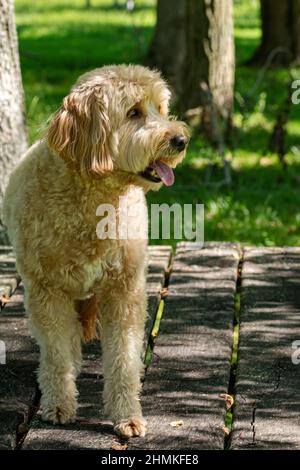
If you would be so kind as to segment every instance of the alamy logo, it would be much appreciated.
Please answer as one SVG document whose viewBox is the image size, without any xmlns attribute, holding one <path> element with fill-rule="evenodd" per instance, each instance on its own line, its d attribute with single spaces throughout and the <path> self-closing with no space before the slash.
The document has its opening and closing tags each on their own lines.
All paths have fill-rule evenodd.
<svg viewBox="0 0 300 470">
<path fill-rule="evenodd" d="M 204 204 L 185 204 L 182 206 L 177 203 L 171 205 L 165 204 L 151 204 L 149 212 L 149 227 L 142 223 L 143 220 L 147 220 L 146 208 L 142 205 L 138 204 L 127 204 L 127 198 L 122 195 L 119 199 L 119 205 L 116 209 L 112 204 L 102 204 L 97 207 L 96 215 L 101 218 L 96 227 L 96 232 L 99 239 L 147 239 L 149 234 L 150 240 L 168 240 L 172 238 L 176 240 L 191 240 L 204 243 Z"/>
<path fill-rule="evenodd" d="M 296 90 L 293 92 L 291 97 L 292 103 L 296 105 L 300 103 L 300 79 L 293 81 L 291 86 L 293 87 L 291 88 Z"/>
</svg>

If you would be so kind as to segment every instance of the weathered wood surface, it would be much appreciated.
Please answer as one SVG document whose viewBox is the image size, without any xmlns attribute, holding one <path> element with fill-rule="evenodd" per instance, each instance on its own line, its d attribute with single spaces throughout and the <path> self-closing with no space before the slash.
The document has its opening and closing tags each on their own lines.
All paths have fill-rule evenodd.
<svg viewBox="0 0 300 470">
<path fill-rule="evenodd" d="M 32 394 L 34 391 L 34 378 L 32 372 L 32 361 L 35 351 L 34 344 L 28 334 L 23 307 L 23 293 L 22 286 L 19 286 L 20 278 L 16 271 L 15 264 L 15 259 L 11 247 L 6 247 L 0 246 L 0 333 L 1 347 L 0 382 L 0 449 L 13 449 L 16 443 L 16 431 L 18 424 L 22 422 L 32 400 Z"/>
<path fill-rule="evenodd" d="M 103 381 L 101 363 L 101 352 L 99 342 L 95 342 L 85 347 L 83 370 L 78 380 L 79 400 L 78 420 L 75 424 L 63 426 L 52 426 L 41 421 L 38 414 L 34 420 L 22 447 L 24 449 L 110 449 L 120 441 L 113 432 L 110 420 L 105 419 L 103 413 L 102 396 Z M 147 286 L 149 306 L 149 318 L 147 322 L 146 329 L 149 335 L 152 326 L 160 296 L 160 292 L 164 284 L 165 274 L 169 265 L 171 253 L 170 247 L 149 247 L 149 270 L 147 280 Z"/>
<path fill-rule="evenodd" d="M 149 424 L 149 431 L 144 439 L 131 440 L 130 449 L 224 449 L 225 401 L 219 396 L 227 392 L 230 373 L 230 362 L 232 343 L 232 330 L 237 274 L 240 252 L 239 245 L 229 243 L 217 244 L 209 243 L 201 250 L 193 243 L 183 243 L 178 245 L 177 252 L 174 263 L 160 331 L 154 351 L 154 359 L 147 374 L 142 396 L 142 405 Z M 182 420 L 182 426 L 173 428 L 171 424 Z"/>
<path fill-rule="evenodd" d="M 292 363 L 292 353 L 296 352 L 292 347 L 292 343 L 300 339 L 300 248 L 253 248 L 245 250 L 242 277 L 242 284 L 239 355 L 236 388 L 237 397 L 234 412 L 234 424 L 232 440 L 232 449 L 260 448 L 265 449 L 300 449 L 300 366 Z M 300 358 L 300 350 L 297 357 Z"/>
<path fill-rule="evenodd" d="M 37 366 L 37 348 L 33 340 L 28 333 L 27 323 L 23 306 L 23 287 L 19 286 L 6 305 L 0 314 L 0 340 L 5 342 L 6 356 L 6 364 L 0 364 L 0 449 L 13 449 L 16 444 L 16 433 L 18 425 L 23 422 L 30 406 L 33 402 L 35 391 L 35 376 L 34 371 Z"/>
<path fill-rule="evenodd" d="M 153 360 L 145 379 L 142 397 L 144 413 L 148 420 L 149 432 L 145 439 L 133 439 L 128 443 L 129 449 L 224 449 L 225 401 L 220 395 L 227 393 L 230 377 L 230 363 L 232 344 L 232 324 L 235 310 L 234 303 L 237 287 L 237 273 L 242 254 L 238 244 L 226 243 L 207 243 L 203 249 L 192 243 L 178 244 L 159 334 L 154 350 Z M 300 449 L 300 364 L 293 364 L 291 355 L 300 360 L 300 354 L 293 347 L 293 342 L 300 340 L 300 248 L 248 248 L 244 250 L 242 268 L 240 330 L 237 377 L 235 387 L 234 425 L 231 440 L 231 449 L 265 448 Z M 0 340 L 5 341 L 7 353 L 6 364 L 0 364 L 0 449 L 13 449 L 16 444 L 16 431 L 18 424 L 22 423 L 35 394 L 35 371 L 38 359 L 38 349 L 28 332 L 23 306 L 23 291 L 14 267 L 14 260 L 10 248 L 6 247 L 0 250 L 0 290 L 3 302 L 0 317 Z M 103 417 L 101 400 L 102 378 L 100 344 L 95 342 L 85 347 L 83 371 L 78 381 L 80 406 L 78 422 L 72 425 L 54 427 L 41 422 L 39 415 L 35 418 L 23 444 L 22 449 L 110 449 L 121 441 L 113 434 L 111 423 Z M 149 314 L 147 333 L 151 331 L 161 291 L 168 276 L 170 247 L 151 247 L 149 251 L 149 272 L 148 276 Z M 181 426 L 173 427 L 175 422 L 182 422 Z"/>
</svg>

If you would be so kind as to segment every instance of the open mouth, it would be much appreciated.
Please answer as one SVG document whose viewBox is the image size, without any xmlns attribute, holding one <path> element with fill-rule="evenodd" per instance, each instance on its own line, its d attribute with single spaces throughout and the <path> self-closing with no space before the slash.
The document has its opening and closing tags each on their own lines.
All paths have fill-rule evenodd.
<svg viewBox="0 0 300 470">
<path fill-rule="evenodd" d="M 158 160 L 151 163 L 144 171 L 140 173 L 141 176 L 149 181 L 156 183 L 161 183 L 161 182 L 167 186 L 172 186 L 175 180 L 173 169 L 165 163 L 159 160 Z"/>
</svg>

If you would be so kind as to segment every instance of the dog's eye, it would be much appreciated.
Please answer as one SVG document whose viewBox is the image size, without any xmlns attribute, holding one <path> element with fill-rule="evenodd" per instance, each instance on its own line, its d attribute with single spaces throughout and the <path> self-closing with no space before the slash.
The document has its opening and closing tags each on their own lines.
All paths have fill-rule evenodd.
<svg viewBox="0 0 300 470">
<path fill-rule="evenodd" d="M 138 108 L 135 107 L 135 108 L 130 109 L 127 114 L 127 117 L 134 119 L 139 118 L 142 116 L 142 111 Z"/>
</svg>

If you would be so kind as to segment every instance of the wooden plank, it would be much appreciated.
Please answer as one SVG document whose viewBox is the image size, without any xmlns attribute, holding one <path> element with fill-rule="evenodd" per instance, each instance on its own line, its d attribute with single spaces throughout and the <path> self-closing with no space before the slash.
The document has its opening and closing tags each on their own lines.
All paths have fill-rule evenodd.
<svg viewBox="0 0 300 470">
<path fill-rule="evenodd" d="M 250 248 L 245 250 L 245 254 L 242 275 L 242 299 L 240 321 L 240 337 L 238 367 L 236 386 L 236 400 L 234 412 L 234 422 L 232 440 L 232 449 L 256 448 L 261 449 L 300 449 L 300 420 L 299 416 L 300 404 L 300 365 L 292 364 L 293 341 L 300 340 L 300 248 Z"/>
<path fill-rule="evenodd" d="M 23 289 L 20 285 L 2 311 L 0 315 L 0 340 L 5 342 L 6 356 L 5 364 L 0 364 L 0 449 L 13 449 L 16 444 L 16 434 L 18 425 L 23 422 L 30 406 L 33 402 L 35 391 L 35 375 L 34 371 L 37 366 L 37 361 L 38 353 L 37 348 L 33 340 L 29 335 L 23 307 Z"/>
<path fill-rule="evenodd" d="M 159 335 L 154 350 L 154 359 L 146 376 L 142 399 L 144 413 L 148 421 L 148 433 L 145 438 L 130 441 L 130 449 L 224 449 L 224 434 L 225 402 L 219 395 L 227 392 L 230 373 L 230 364 L 232 341 L 232 324 L 234 316 L 234 305 L 240 249 L 237 244 L 225 243 L 208 243 L 202 250 L 197 244 L 183 243 L 178 245 Z M 182 421 L 182 426 L 174 427 L 170 424 Z"/>
<path fill-rule="evenodd" d="M 27 411 L 29 405 L 32 401 L 32 386 L 31 365 L 33 346 L 31 341 L 27 334 L 26 323 L 24 318 L 23 303 L 23 291 L 21 286 L 17 289 L 20 279 L 16 271 L 14 255 L 11 246 L 0 246 L 0 333 L 1 347 L 0 380 L 0 449 L 11 449 L 15 447 L 16 434 L 16 430 L 19 423 L 23 421 L 24 415 Z M 24 360 L 21 365 L 18 361 L 20 354 L 24 354 Z"/>
<path fill-rule="evenodd" d="M 78 419 L 76 423 L 63 426 L 55 426 L 42 422 L 38 415 L 35 419 L 21 449 L 111 449 L 113 445 L 119 444 L 120 440 L 113 432 L 111 422 L 104 418 L 101 394 L 103 386 L 103 381 L 101 363 L 101 354 L 99 342 L 94 342 L 85 347 L 83 370 L 78 380 L 79 402 Z M 149 247 L 149 270 L 147 278 L 147 287 L 149 303 L 149 318 L 146 326 L 148 334 L 150 332 L 160 296 L 161 289 L 164 284 L 165 273 L 169 266 L 171 251 L 171 247 Z"/>
</svg>

